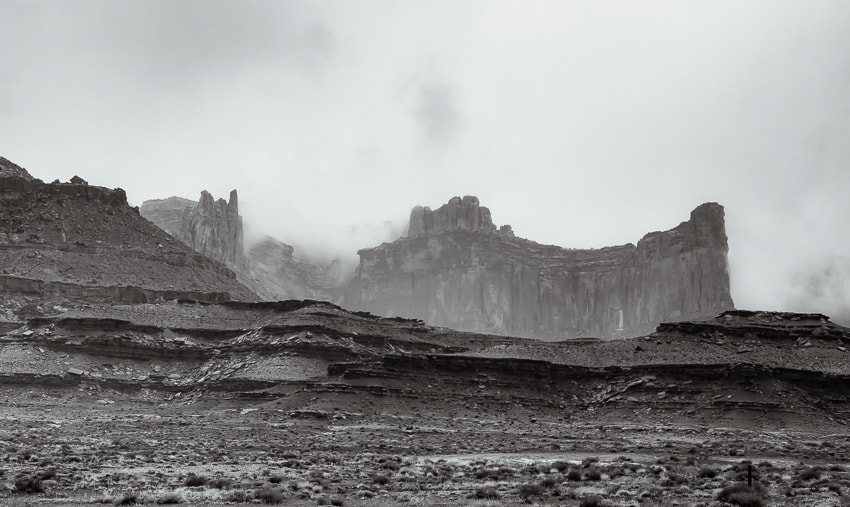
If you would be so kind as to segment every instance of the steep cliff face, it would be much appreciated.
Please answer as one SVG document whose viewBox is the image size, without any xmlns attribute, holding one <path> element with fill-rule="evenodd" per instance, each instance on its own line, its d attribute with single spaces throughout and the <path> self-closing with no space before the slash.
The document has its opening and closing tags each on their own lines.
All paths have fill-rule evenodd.
<svg viewBox="0 0 850 507">
<path fill-rule="evenodd" d="M 336 284 L 337 274 L 335 265 L 324 266 L 296 257 L 292 246 L 267 236 L 246 250 L 244 246 L 242 218 L 239 214 L 237 191 L 232 190 L 229 202 L 222 199 L 216 200 L 204 190 L 198 202 L 178 197 L 145 201 L 140 208 L 140 214 L 181 242 L 209 257 L 224 263 L 235 272 L 239 281 L 265 300 L 301 299 L 305 298 L 330 299 L 330 288 Z"/>
<path fill-rule="evenodd" d="M 168 199 L 145 201 L 140 208 L 140 213 L 174 237 L 201 253 L 228 266 L 236 271 L 245 271 L 247 267 L 244 252 L 242 219 L 238 211 L 238 198 L 236 190 L 232 190 L 229 201 L 222 199 L 215 200 L 209 192 L 203 191 L 197 203 L 178 197 L 172 197 Z"/>
<path fill-rule="evenodd" d="M 651 331 L 660 321 L 709 316 L 732 307 L 726 256 L 728 250 L 722 205 L 706 203 L 693 210 L 690 220 L 669 231 L 649 233 L 638 243 L 592 250 L 579 250 L 550 246 L 514 237 L 508 226 L 497 231 L 486 208 L 480 207 L 475 197 L 455 198 L 435 212 L 414 207 L 408 237 L 378 247 L 359 251 L 360 263 L 353 284 L 343 298 L 343 304 L 385 316 L 396 315 L 421 319 L 431 324 L 465 330 L 554 339 L 584 336 L 633 336 Z"/>
<path fill-rule="evenodd" d="M 147 219 L 177 239 L 182 233 L 184 216 L 189 216 L 193 209 L 200 203 L 185 198 L 173 196 L 166 199 L 150 200 L 144 202 L 140 207 L 140 214 Z"/>
</svg>

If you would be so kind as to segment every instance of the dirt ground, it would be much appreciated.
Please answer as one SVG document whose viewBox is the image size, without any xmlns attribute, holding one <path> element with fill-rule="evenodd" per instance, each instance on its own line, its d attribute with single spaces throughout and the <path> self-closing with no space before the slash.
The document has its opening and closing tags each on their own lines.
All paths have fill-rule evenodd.
<svg viewBox="0 0 850 507">
<path fill-rule="evenodd" d="M 850 484 L 850 433 L 843 424 L 810 425 L 731 411 L 685 416 L 659 413 L 640 418 L 621 407 L 566 410 L 516 406 L 470 408 L 453 402 L 425 403 L 374 394 L 321 394 L 322 400 L 303 387 L 270 399 L 145 400 L 116 392 L 34 388 L 28 391 L 4 390 L 0 410 L 0 502 L 11 505 L 144 504 L 181 503 L 199 505 L 274 503 L 293 505 L 511 505 L 525 503 L 544 505 L 719 505 L 724 488 L 747 481 L 749 466 L 764 505 L 846 505 Z M 27 493 L 25 479 L 39 484 Z M 715 424 L 704 424 L 709 415 Z"/>
</svg>

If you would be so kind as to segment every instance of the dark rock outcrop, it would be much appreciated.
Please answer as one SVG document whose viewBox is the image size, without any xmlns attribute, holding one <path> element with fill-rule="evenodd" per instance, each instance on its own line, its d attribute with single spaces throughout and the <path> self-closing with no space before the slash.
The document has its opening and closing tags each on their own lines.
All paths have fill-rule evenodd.
<svg viewBox="0 0 850 507">
<path fill-rule="evenodd" d="M 0 304 L 13 313 L 27 305 L 28 298 L 37 297 L 43 300 L 42 310 L 50 312 L 53 307 L 114 300 L 130 302 L 192 296 L 198 299 L 213 302 L 235 299 L 252 300 L 257 297 L 237 281 L 235 274 L 221 263 L 211 260 L 181 244 L 140 216 L 137 210 L 128 205 L 125 192 L 120 189 L 109 189 L 83 183 L 45 183 L 17 170 L 15 175 L 0 178 Z M 4 161 L 5 169 L 13 166 Z"/>
<path fill-rule="evenodd" d="M 346 306 L 387 316 L 394 315 L 422 319 L 430 324 L 464 330 L 553 339 L 586 336 L 613 337 L 634 336 L 651 331 L 659 322 L 712 315 L 734 306 L 730 294 L 723 206 L 707 202 L 693 211 L 689 220 L 668 231 L 648 233 L 636 246 L 632 244 L 591 250 L 566 249 L 516 238 L 508 226 L 497 231 L 488 212 L 474 197 L 456 198 L 433 213 L 425 208 L 414 208 L 408 237 L 377 247 L 359 251 L 360 263 L 353 283 L 342 299 Z"/>
<path fill-rule="evenodd" d="M 23 168 L 3 157 L 0 157 L 0 178 L 19 178 L 27 180 L 33 180 L 34 178 Z"/>
</svg>

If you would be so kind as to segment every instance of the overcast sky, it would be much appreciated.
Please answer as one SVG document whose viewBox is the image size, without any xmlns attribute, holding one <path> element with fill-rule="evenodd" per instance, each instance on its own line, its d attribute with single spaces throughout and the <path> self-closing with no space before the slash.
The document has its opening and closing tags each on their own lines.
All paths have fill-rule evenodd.
<svg viewBox="0 0 850 507">
<path fill-rule="evenodd" d="M 455 195 L 477 195 L 498 224 L 511 224 L 518 235 L 544 243 L 583 248 L 635 242 L 648 231 L 674 228 L 701 202 L 716 201 L 726 206 L 733 297 L 739 308 L 850 311 L 850 261 L 850 233 L 850 3 L 845 0 L 613 1 L 254 1 L 0 0 L 3 40 L 0 51 L 0 153 L 46 181 L 79 175 L 96 185 L 125 188 L 131 203 L 174 195 L 196 199 L 204 188 L 220 198 L 237 188 L 246 224 L 309 251 L 348 253 L 390 239 L 388 221 L 399 231 L 414 204 L 437 207 Z M 356 239 L 344 232 L 347 225 L 364 225 Z M 810 286 L 808 272 L 820 273 L 820 286 Z"/>
</svg>

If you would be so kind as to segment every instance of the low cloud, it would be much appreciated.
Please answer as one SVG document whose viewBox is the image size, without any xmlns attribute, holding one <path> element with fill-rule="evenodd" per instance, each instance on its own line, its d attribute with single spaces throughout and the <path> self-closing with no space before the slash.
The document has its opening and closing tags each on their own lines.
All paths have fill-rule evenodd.
<svg viewBox="0 0 850 507">
<path fill-rule="evenodd" d="M 830 256 L 812 262 L 804 266 L 798 267 L 791 277 L 786 296 L 786 304 L 791 310 L 826 313 L 835 321 L 846 326 L 850 326 L 850 257 Z"/>
<path fill-rule="evenodd" d="M 850 256 L 850 240 L 843 232 L 850 217 L 850 70 L 850 3 L 843 0 L 725 2 L 497 0 L 407 2 L 368 0 L 360 2 L 173 0 L 60 2 L 44 0 L 0 1 L 6 44 L 0 47 L 0 136 L 6 156 L 46 181 L 80 175 L 93 184 L 124 188 L 132 202 L 178 194 L 194 199 L 203 188 L 220 197 L 237 187 L 245 222 L 307 253 L 356 256 L 356 250 L 394 239 L 414 204 L 438 207 L 455 195 L 477 195 L 499 224 L 511 224 L 518 235 L 544 243 L 585 249 L 635 241 L 648 231 L 672 228 L 701 202 L 714 201 L 726 206 L 733 297 L 740 308 L 793 309 L 811 300 L 833 313 L 846 299 L 840 269 L 823 270 L 824 258 Z M 379 224 L 354 234 L 347 224 Z M 823 273 L 813 288 L 806 273 Z"/>
<path fill-rule="evenodd" d="M 449 144 L 455 139 L 460 123 L 460 116 L 454 88 L 447 84 L 442 83 L 438 84 L 424 84 L 417 91 L 417 97 L 414 116 L 420 131 L 427 142 L 432 144 L 443 145 Z"/>
</svg>

